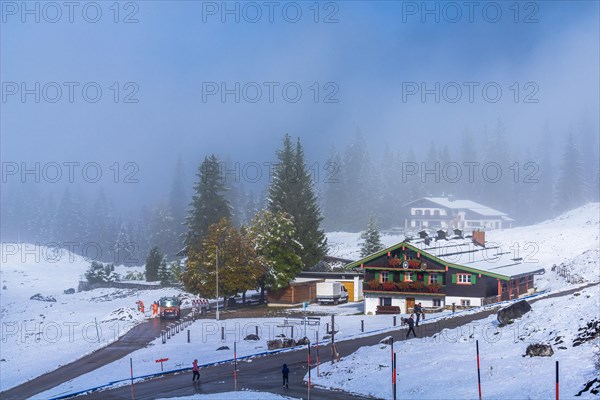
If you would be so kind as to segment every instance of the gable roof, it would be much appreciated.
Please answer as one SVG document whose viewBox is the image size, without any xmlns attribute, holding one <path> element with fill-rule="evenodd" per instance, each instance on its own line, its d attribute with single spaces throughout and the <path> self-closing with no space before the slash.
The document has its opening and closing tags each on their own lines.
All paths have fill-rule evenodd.
<svg viewBox="0 0 600 400">
<path fill-rule="evenodd" d="M 419 252 L 423 256 L 453 268 L 465 271 L 484 275 L 503 280 L 508 280 L 517 278 L 523 275 L 545 271 L 537 262 L 529 262 L 521 257 L 515 257 L 511 249 L 503 248 L 498 244 L 488 243 L 483 247 L 473 244 L 470 238 L 466 239 L 454 237 L 446 240 L 432 241 L 427 245 L 423 239 L 406 240 L 347 265 L 346 268 L 354 268 L 378 258 L 403 246 Z"/>
</svg>

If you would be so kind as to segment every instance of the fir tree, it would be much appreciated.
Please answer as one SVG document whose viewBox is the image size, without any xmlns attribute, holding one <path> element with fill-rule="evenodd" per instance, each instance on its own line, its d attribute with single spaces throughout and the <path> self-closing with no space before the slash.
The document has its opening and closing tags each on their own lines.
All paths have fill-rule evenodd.
<svg viewBox="0 0 600 400">
<path fill-rule="evenodd" d="M 368 225 L 367 230 L 363 232 L 360 236 L 363 241 L 361 244 L 361 257 L 365 257 L 371 254 L 378 252 L 384 248 L 380 238 L 380 234 L 376 219 L 371 215 Z"/>
<path fill-rule="evenodd" d="M 575 208 L 585 203 L 585 197 L 582 168 L 581 163 L 581 155 L 575 144 L 573 135 L 569 134 L 563 155 L 556 188 L 555 210 L 561 212 Z"/>
<path fill-rule="evenodd" d="M 264 294 L 265 288 L 277 290 L 288 285 L 290 280 L 296 277 L 302 270 L 302 261 L 299 255 L 302 246 L 295 240 L 295 230 L 293 220 L 289 214 L 280 211 L 275 213 L 266 210 L 256 215 L 248 232 L 248 237 L 252 244 L 257 257 L 258 285 L 261 289 L 261 302 L 264 302 Z"/>
<path fill-rule="evenodd" d="M 161 285 L 165 286 L 170 284 L 171 282 L 171 275 L 165 258 L 164 257 L 158 268 L 157 276 L 158 274 L 158 279 L 161 283 Z"/>
<path fill-rule="evenodd" d="M 208 232 L 209 226 L 219 222 L 222 218 L 231 219 L 231 213 L 230 206 L 224 196 L 226 189 L 221 176 L 220 166 L 217 157 L 212 155 L 207 157 L 199 167 L 197 176 L 198 180 L 194 187 L 194 193 L 186 222 L 188 227 L 188 231 L 185 244 L 189 250 L 191 246 L 197 253 L 200 249 L 202 239 Z"/>
<path fill-rule="evenodd" d="M 179 238 L 179 242 L 183 243 L 183 237 L 181 237 L 185 232 L 186 206 L 186 192 L 184 184 L 184 168 L 181 156 L 179 156 L 177 161 L 169 195 L 169 209 L 172 219 L 172 226 L 171 228 Z"/>
<path fill-rule="evenodd" d="M 289 214 L 293 219 L 296 230 L 296 238 L 301 245 L 300 256 L 305 268 L 310 268 L 323 258 L 326 252 L 327 246 L 325 235 L 320 226 L 322 218 L 315 194 L 312 179 L 305 164 L 303 148 L 298 140 L 294 150 L 290 136 L 286 134 L 284 138 L 284 144 L 282 149 L 278 151 L 277 156 L 279 162 L 275 169 L 273 181 L 269 189 L 269 211 L 276 213 L 280 211 Z"/>
<path fill-rule="evenodd" d="M 159 279 L 158 271 L 160 266 L 163 261 L 163 256 L 160 250 L 157 246 L 153 246 L 150 251 L 148 256 L 146 260 L 145 270 L 146 280 L 150 282 L 158 281 Z"/>
<path fill-rule="evenodd" d="M 327 230 L 335 230 L 342 226 L 345 215 L 346 203 L 349 198 L 346 194 L 344 182 L 342 175 L 342 164 L 340 155 L 333 147 L 325 167 L 326 175 L 323 181 L 324 189 L 324 203 L 323 207 L 324 221 L 324 225 Z"/>
</svg>

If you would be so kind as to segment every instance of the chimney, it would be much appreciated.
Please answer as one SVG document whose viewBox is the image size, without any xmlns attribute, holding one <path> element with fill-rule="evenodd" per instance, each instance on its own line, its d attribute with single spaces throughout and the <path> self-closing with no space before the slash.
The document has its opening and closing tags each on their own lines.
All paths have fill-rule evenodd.
<svg viewBox="0 0 600 400">
<path fill-rule="evenodd" d="M 478 230 L 474 230 L 472 234 L 472 240 L 474 244 L 479 245 L 483 247 L 485 247 L 485 231 Z"/>
<path fill-rule="evenodd" d="M 447 235 L 445 230 L 441 229 L 437 231 L 437 236 L 436 240 L 445 240 Z"/>
<path fill-rule="evenodd" d="M 455 229 L 454 230 L 454 234 L 459 237 L 462 238 L 463 233 L 461 229 L 457 228 Z"/>
</svg>

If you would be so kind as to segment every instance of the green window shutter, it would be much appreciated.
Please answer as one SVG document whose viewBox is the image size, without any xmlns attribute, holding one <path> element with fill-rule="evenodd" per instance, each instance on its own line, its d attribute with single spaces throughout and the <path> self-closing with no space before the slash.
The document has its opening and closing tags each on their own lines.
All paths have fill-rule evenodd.
<svg viewBox="0 0 600 400">
<path fill-rule="evenodd" d="M 471 284 L 476 284 L 476 278 L 477 280 L 476 274 L 472 274 L 471 277 Z"/>
<path fill-rule="evenodd" d="M 457 278 L 456 274 L 452 274 L 452 283 L 456 284 L 457 282 Z"/>
<path fill-rule="evenodd" d="M 403 282 L 404 280 L 404 272 L 400 272 L 399 279 L 400 282 Z"/>
<path fill-rule="evenodd" d="M 375 272 L 375 280 L 380 281 L 380 272 Z"/>
</svg>

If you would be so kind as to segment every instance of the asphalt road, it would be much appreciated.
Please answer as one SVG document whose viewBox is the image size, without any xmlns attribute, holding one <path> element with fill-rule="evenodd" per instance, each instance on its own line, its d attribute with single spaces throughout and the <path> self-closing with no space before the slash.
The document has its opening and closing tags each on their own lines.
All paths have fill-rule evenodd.
<svg viewBox="0 0 600 400">
<path fill-rule="evenodd" d="M 258 357 L 238 364 L 238 390 L 246 389 L 283 394 L 299 398 L 307 398 L 307 388 L 303 380 L 306 371 L 307 355 L 306 349 Z M 30 381 L 0 394 L 1 399 L 15 399 L 36 398 L 35 395 L 92 370 L 125 356 L 131 352 L 144 346 L 159 335 L 163 324 L 158 320 L 152 320 L 145 323 L 145 327 L 127 335 L 117 342 L 92 354 L 36 379 L 34 383 Z M 234 391 L 233 366 L 229 363 L 201 369 L 201 385 L 192 385 L 190 372 L 168 375 L 139 383 L 134 386 L 135 399 L 152 399 L 191 395 L 195 393 L 209 393 Z M 418 337 L 429 337 L 447 328 L 452 329 L 495 313 L 495 308 L 443 320 L 416 328 Z M 336 343 L 339 354 L 343 357 L 355 352 L 358 348 L 375 344 L 387 336 L 393 336 L 395 341 L 405 340 L 405 329 L 399 329 L 392 333 L 385 333 L 343 341 Z M 94 392 L 81 397 L 93 399 L 131 399 L 131 386 L 126 386 L 108 390 Z M 310 397 L 317 399 L 359 399 L 363 397 L 340 392 L 313 389 Z M 290 388 L 286 390 L 281 387 L 281 365 L 286 362 L 290 369 Z M 331 361 L 331 346 L 320 346 L 320 359 L 321 363 Z M 568 295 L 583 288 L 577 288 L 564 292 L 550 295 L 543 298 Z M 534 303 L 539 298 L 533 298 L 529 303 Z"/>
</svg>

